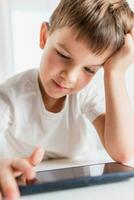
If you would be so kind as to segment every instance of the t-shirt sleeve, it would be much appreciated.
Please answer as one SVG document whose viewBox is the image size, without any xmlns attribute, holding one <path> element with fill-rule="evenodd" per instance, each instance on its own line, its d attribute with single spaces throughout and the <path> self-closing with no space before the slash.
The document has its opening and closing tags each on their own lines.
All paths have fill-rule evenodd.
<svg viewBox="0 0 134 200">
<path fill-rule="evenodd" d="M 0 89 L 0 134 L 2 133 L 9 128 L 9 124 L 10 125 L 12 120 L 10 119 L 12 118 L 11 115 L 11 104 L 9 99 L 7 95 L 5 95 Z"/>
<path fill-rule="evenodd" d="M 105 100 L 104 85 L 103 76 L 103 72 L 104 71 L 100 70 L 89 84 L 82 92 L 84 94 L 80 95 L 82 96 L 82 102 L 81 109 L 83 114 L 92 122 L 99 116 L 103 113 L 105 113 Z"/>
</svg>

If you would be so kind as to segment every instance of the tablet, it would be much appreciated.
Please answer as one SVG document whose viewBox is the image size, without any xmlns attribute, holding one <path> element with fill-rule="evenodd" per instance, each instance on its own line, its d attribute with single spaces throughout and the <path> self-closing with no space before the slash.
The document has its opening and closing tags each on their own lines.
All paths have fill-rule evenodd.
<svg viewBox="0 0 134 200">
<path fill-rule="evenodd" d="M 66 189 L 80 187 L 89 186 L 99 184 L 109 183 L 113 182 L 122 181 L 131 177 L 134 177 L 134 168 L 114 162 L 110 162 L 112 163 L 105 163 L 97 164 L 82 166 L 66 168 L 51 170 L 37 172 L 37 174 L 36 178 L 31 181 L 25 181 L 23 177 L 22 177 L 17 180 L 21 194 L 21 195 L 25 195 L 38 193 L 47 192 Z"/>
</svg>

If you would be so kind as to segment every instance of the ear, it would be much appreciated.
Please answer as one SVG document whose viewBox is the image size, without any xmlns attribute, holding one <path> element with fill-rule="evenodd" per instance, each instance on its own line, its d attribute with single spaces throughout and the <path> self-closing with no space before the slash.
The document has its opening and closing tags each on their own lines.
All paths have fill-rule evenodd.
<svg viewBox="0 0 134 200">
<path fill-rule="evenodd" d="M 40 47 L 42 50 L 45 46 L 48 36 L 49 28 L 49 24 L 47 22 L 43 22 L 41 26 L 40 35 Z"/>
</svg>

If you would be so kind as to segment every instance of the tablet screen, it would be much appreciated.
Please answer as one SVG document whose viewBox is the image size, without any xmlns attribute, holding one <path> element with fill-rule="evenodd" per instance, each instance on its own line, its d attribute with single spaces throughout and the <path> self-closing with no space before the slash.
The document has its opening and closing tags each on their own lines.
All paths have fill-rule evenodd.
<svg viewBox="0 0 134 200">
<path fill-rule="evenodd" d="M 42 183 L 54 182 L 59 181 L 70 179 L 72 179 L 84 177 L 91 177 L 100 176 L 106 174 L 128 172 L 134 172 L 134 168 L 123 165 L 121 165 L 117 163 L 108 163 L 104 164 L 99 164 L 83 166 L 67 168 L 51 170 L 37 172 L 37 175 L 35 179 L 31 181 L 27 182 L 27 184 Z"/>
<path fill-rule="evenodd" d="M 18 177 L 17 180 L 21 194 L 21 195 L 36 194 L 34 193 L 48 192 L 58 190 L 80 187 L 99 184 L 115 182 L 119 181 L 123 181 L 131 177 L 134 177 L 134 168 L 123 165 L 116 163 L 112 162 L 114 163 L 109 163 L 90 165 L 74 167 L 59 169 L 50 170 L 37 172 L 36 178 L 30 181 L 28 181 L 22 176 Z"/>
</svg>

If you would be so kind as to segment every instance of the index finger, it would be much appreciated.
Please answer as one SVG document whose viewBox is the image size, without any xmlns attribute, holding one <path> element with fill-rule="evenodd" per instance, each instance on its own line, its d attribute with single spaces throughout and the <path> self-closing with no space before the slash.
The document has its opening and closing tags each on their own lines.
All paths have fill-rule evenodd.
<svg viewBox="0 0 134 200">
<path fill-rule="evenodd" d="M 31 165 L 35 166 L 39 164 L 43 159 L 44 155 L 44 149 L 41 147 L 37 147 L 33 152 L 30 157 L 24 158 L 29 161 Z"/>
<path fill-rule="evenodd" d="M 27 179 L 33 179 L 35 176 L 35 172 L 33 166 L 25 159 L 21 159 L 17 158 L 12 161 L 12 165 L 11 165 L 16 173 L 14 173 L 14 175 L 18 175 L 19 176 L 20 174 L 24 174 L 25 175 Z"/>
</svg>

